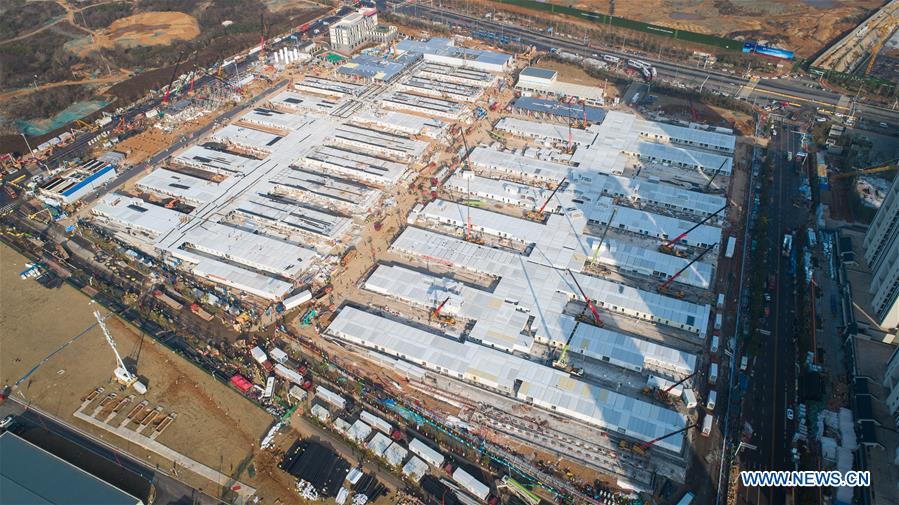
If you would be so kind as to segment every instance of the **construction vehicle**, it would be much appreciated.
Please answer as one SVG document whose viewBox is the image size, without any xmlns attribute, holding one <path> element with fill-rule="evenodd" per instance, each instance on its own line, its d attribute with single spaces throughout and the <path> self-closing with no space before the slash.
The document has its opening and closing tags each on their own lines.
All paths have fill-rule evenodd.
<svg viewBox="0 0 899 505">
<path fill-rule="evenodd" d="M 896 20 L 891 14 L 887 13 L 886 14 L 890 19 L 890 23 L 883 23 L 877 28 L 879 37 L 877 41 L 871 50 L 868 63 L 866 67 L 864 75 L 866 76 L 870 74 L 873 68 L 876 58 L 883 47 L 890 39 L 893 32 L 893 28 L 896 26 Z"/>
<path fill-rule="evenodd" d="M 570 337 L 563 347 L 558 359 L 552 362 L 553 367 L 567 372 L 573 375 L 578 376 L 583 375 L 583 369 L 571 366 L 568 360 L 568 352 L 569 350 L 571 337 Z"/>
<path fill-rule="evenodd" d="M 114 376 L 117 381 L 125 387 L 133 387 L 136 392 L 140 394 L 147 394 L 147 388 L 138 378 L 138 377 L 128 370 L 117 350 L 116 344 L 105 324 L 105 318 L 101 315 L 99 311 L 95 311 L 94 315 L 103 332 L 107 342 L 112 349 L 115 355 L 117 366 L 114 371 Z"/>
<path fill-rule="evenodd" d="M 845 172 L 833 175 L 832 178 L 837 179 L 857 176 L 859 175 L 883 172 L 892 170 L 896 170 L 899 166 L 896 162 L 899 161 L 899 159 L 895 159 L 883 164 L 879 164 L 874 166 L 860 169 L 849 172 Z"/>
<path fill-rule="evenodd" d="M 172 85 L 174 81 L 184 55 L 183 50 L 179 55 L 177 59 L 171 75 L 170 80 L 166 88 L 162 103 L 164 105 L 168 105 L 169 101 L 172 90 Z"/>
<path fill-rule="evenodd" d="M 711 250 L 719 244 L 715 243 L 702 251 L 701 253 L 691 260 L 683 267 L 661 284 L 657 287 L 657 291 L 662 294 L 672 294 L 677 298 L 683 298 L 685 294 L 681 291 L 669 292 L 671 285 L 681 274 L 707 254 Z"/>
<path fill-rule="evenodd" d="M 588 298 L 574 275 L 569 268 L 567 270 L 574 282 L 584 300 L 591 312 L 593 319 L 594 324 L 599 327 L 605 326 L 601 319 L 597 310 L 594 305 L 592 300 Z"/>
<path fill-rule="evenodd" d="M 87 130 L 91 132 L 93 132 L 100 128 L 95 124 L 86 122 L 80 119 L 74 121 L 74 124 L 79 127 Z"/>
<path fill-rule="evenodd" d="M 668 254 L 676 255 L 684 258 L 688 253 L 674 248 L 674 246 L 690 233 L 694 230 L 722 212 L 727 208 L 727 204 L 717 211 L 707 216 L 684 232 L 673 239 L 659 246 L 659 251 Z"/>
<path fill-rule="evenodd" d="M 633 444 L 623 440 L 619 442 L 619 447 L 623 449 L 629 450 L 641 456 L 645 456 L 649 448 L 660 441 L 670 437 L 687 431 L 699 425 L 695 423 L 691 423 L 687 427 L 666 434 L 644 443 L 640 444 Z"/>
<path fill-rule="evenodd" d="M 559 190 L 567 181 L 567 177 L 563 177 L 562 179 L 544 202 L 538 211 L 534 212 L 528 212 L 527 215 L 528 218 L 535 221 L 543 221 L 543 213 L 545 209 L 550 201 L 556 194 Z"/>
<path fill-rule="evenodd" d="M 664 389 L 657 389 L 648 387 L 644 387 L 643 392 L 648 395 L 654 392 L 657 398 L 663 401 L 668 401 L 672 390 L 684 383 L 696 375 L 696 370 L 694 372 L 686 376 L 680 380 L 671 384 Z"/>
<path fill-rule="evenodd" d="M 722 163 L 719 167 L 712 175 L 704 187 L 703 192 L 709 192 L 712 183 L 717 177 L 720 173 L 726 163 L 730 158 L 725 158 Z"/>
<path fill-rule="evenodd" d="M 436 308 L 431 314 L 431 317 L 446 324 L 451 325 L 455 324 L 455 320 L 452 316 L 446 315 L 441 316 L 441 312 L 446 304 L 450 300 L 450 296 L 447 296 Z"/>
<path fill-rule="evenodd" d="M 597 262 L 601 247 L 604 242 L 605 237 L 607 232 L 611 225 L 617 212 L 617 208 L 613 208 L 612 213 L 604 229 L 599 241 L 596 246 L 596 249 L 591 259 L 591 264 L 595 265 Z"/>
</svg>

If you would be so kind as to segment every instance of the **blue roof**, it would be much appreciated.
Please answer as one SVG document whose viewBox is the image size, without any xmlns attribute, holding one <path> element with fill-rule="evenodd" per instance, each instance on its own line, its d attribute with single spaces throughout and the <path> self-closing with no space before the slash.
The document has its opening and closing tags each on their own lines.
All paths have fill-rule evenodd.
<svg viewBox="0 0 899 505">
<path fill-rule="evenodd" d="M 112 165 L 106 165 L 106 166 L 98 170 L 74 186 L 63 192 L 62 195 L 66 197 L 71 196 L 84 187 L 88 185 L 98 178 L 110 171 L 115 169 Z"/>
<path fill-rule="evenodd" d="M 593 123 L 601 123 L 604 119 L 606 115 L 606 110 L 599 107 L 576 104 L 570 105 L 554 100 L 523 96 L 514 100 L 513 107 L 519 108 L 534 112 L 539 112 L 556 116 L 571 117 L 576 120 L 583 120 L 586 110 L 586 121 Z"/>
<path fill-rule="evenodd" d="M 397 49 L 401 51 L 438 55 L 492 64 L 503 65 L 509 62 L 513 56 L 509 54 L 486 50 L 471 49 L 453 46 L 451 40 L 446 38 L 438 38 L 434 37 L 426 41 L 419 41 L 408 39 L 401 41 L 397 44 Z"/>
<path fill-rule="evenodd" d="M 133 505 L 142 504 L 141 500 L 15 435 L 9 432 L 0 434 L 0 503 L 40 505 L 46 504 L 65 505 Z"/>
<path fill-rule="evenodd" d="M 404 55 L 392 60 L 379 57 L 364 55 L 358 55 L 338 69 L 338 73 L 342 74 L 368 78 L 375 78 L 382 81 L 390 81 L 410 64 L 420 58 L 420 55 Z"/>
</svg>

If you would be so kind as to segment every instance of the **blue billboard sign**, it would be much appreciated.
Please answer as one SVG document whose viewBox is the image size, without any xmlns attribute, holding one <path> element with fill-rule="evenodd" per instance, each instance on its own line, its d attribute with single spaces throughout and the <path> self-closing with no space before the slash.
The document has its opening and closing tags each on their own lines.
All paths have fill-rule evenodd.
<svg viewBox="0 0 899 505">
<path fill-rule="evenodd" d="M 782 49 L 760 45 L 753 41 L 744 42 L 742 52 L 747 53 L 755 53 L 764 56 L 772 57 L 780 59 L 792 60 L 795 52 Z"/>
</svg>

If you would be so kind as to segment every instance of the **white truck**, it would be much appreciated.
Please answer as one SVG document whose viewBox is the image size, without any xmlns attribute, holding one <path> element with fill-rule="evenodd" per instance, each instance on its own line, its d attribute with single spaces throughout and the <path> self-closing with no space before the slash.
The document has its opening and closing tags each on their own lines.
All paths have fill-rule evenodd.
<svg viewBox="0 0 899 505">
<path fill-rule="evenodd" d="M 706 403 L 706 409 L 710 412 L 714 412 L 716 404 L 717 396 L 717 391 L 713 389 L 709 391 L 708 396 Z"/>
<path fill-rule="evenodd" d="M 702 426 L 702 435 L 706 437 L 710 436 L 712 427 L 714 422 L 714 416 L 711 414 L 706 414 L 703 419 Z"/>
<path fill-rule="evenodd" d="M 684 388 L 682 398 L 686 407 L 689 408 L 694 408 L 698 405 L 697 398 L 694 391 L 690 388 Z"/>
<path fill-rule="evenodd" d="M 718 377 L 718 363 L 710 363 L 709 369 L 708 382 L 713 385 L 716 384 Z"/>
</svg>

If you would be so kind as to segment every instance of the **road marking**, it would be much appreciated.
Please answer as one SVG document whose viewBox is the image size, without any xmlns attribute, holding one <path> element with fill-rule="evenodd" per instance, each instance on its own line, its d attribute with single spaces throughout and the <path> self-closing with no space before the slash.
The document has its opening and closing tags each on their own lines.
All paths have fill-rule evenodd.
<svg viewBox="0 0 899 505">
<path fill-rule="evenodd" d="M 759 76 L 752 76 L 747 84 L 743 85 L 737 95 L 737 98 L 746 99 L 754 90 L 759 81 Z"/>
</svg>

